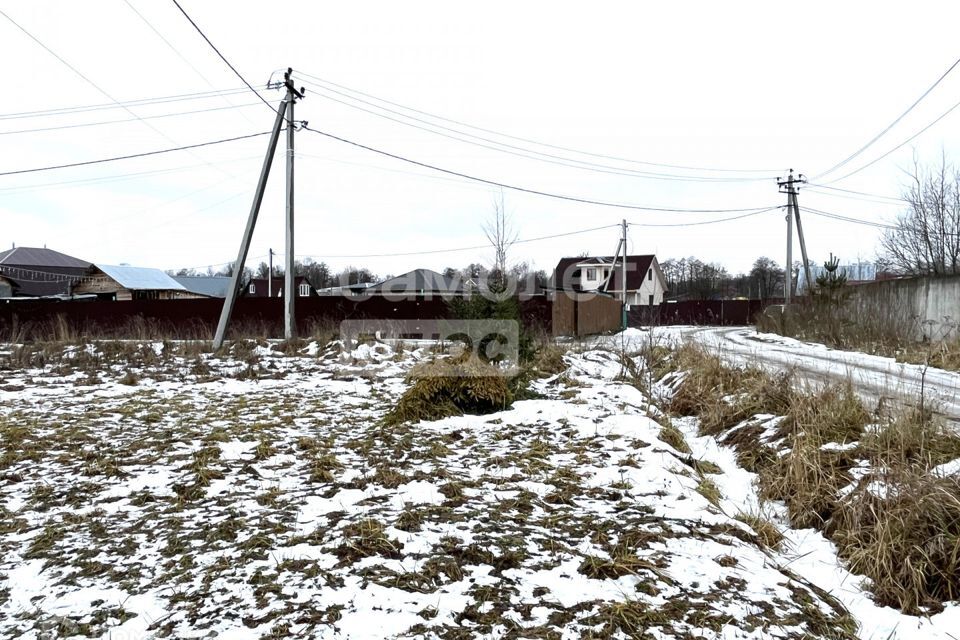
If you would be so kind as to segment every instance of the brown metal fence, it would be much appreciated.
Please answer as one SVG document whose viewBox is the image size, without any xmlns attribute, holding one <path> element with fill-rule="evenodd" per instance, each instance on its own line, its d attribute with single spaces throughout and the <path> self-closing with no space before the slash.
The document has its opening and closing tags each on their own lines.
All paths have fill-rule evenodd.
<svg viewBox="0 0 960 640">
<path fill-rule="evenodd" d="M 757 316 L 769 305 L 782 304 L 782 300 L 775 299 L 761 300 L 753 300 L 701 300 L 666 303 L 653 307 L 633 306 L 628 314 L 628 325 L 632 327 L 655 325 L 715 325 L 724 326 L 753 324 Z"/>
<path fill-rule="evenodd" d="M 212 337 L 224 302 L 220 299 L 101 301 L 55 301 L 37 300 L 0 300 L 0 340 L 30 341 L 77 336 L 102 337 L 159 337 L 208 339 Z M 394 300 L 378 296 L 362 299 L 332 296 L 296 299 L 297 330 L 300 335 L 309 335 L 318 329 L 334 329 L 344 320 L 362 319 L 417 320 L 450 318 L 452 314 L 448 300 L 437 296 Z M 231 335 L 278 337 L 283 335 L 283 301 L 279 298 L 243 298 L 237 300 L 231 323 Z M 550 333 L 552 304 L 544 295 L 519 298 L 522 322 L 527 329 Z"/>
<path fill-rule="evenodd" d="M 620 330 L 622 323 L 622 308 L 620 302 L 610 297 L 598 295 L 567 292 L 557 292 L 553 304 L 553 318 L 552 323 L 554 335 L 577 336 L 591 335 Z"/>
</svg>

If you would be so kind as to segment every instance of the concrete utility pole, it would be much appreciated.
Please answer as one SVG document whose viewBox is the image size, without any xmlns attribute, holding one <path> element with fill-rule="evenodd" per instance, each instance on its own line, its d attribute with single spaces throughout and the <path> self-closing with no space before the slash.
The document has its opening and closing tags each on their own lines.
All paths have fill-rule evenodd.
<svg viewBox="0 0 960 640">
<path fill-rule="evenodd" d="M 623 260 L 621 266 L 622 294 L 622 314 L 621 323 L 624 330 L 627 328 L 627 320 L 628 316 L 627 307 L 627 259 L 628 253 L 627 246 L 627 223 L 625 219 L 622 220 L 622 236 L 621 240 L 622 244 Z"/>
<path fill-rule="evenodd" d="M 268 278 L 267 282 L 268 286 L 268 298 L 272 298 L 272 289 L 273 267 L 273 252 L 271 247 L 268 251 Z"/>
<path fill-rule="evenodd" d="M 805 277 L 808 291 L 811 290 L 812 285 L 810 268 L 800 216 L 797 196 L 798 188 L 793 186 L 808 182 L 802 173 L 795 179 L 791 168 L 787 180 L 778 179 L 778 184 L 781 193 L 786 193 L 788 197 L 786 218 L 787 224 L 787 250 L 784 292 L 785 303 L 789 305 L 793 293 L 792 270 L 792 240 L 793 220 L 796 220 Z"/>
<path fill-rule="evenodd" d="M 287 93 L 277 110 L 277 115 L 246 226 L 242 237 L 229 288 L 225 298 L 213 343 L 214 349 L 219 349 L 223 344 L 228 326 L 238 294 L 244 266 L 248 253 L 273 160 L 285 117 L 288 121 L 287 209 L 287 250 L 288 274 L 292 273 L 293 247 L 293 168 L 292 163 L 294 123 L 293 118 L 293 104 L 295 100 L 303 97 L 304 89 L 296 90 L 291 79 L 292 69 L 288 69 L 283 78 Z M 286 307 L 287 314 L 285 319 L 286 337 L 292 337 L 290 330 L 293 325 L 293 302 L 287 302 Z M 292 276 L 288 276 L 287 300 L 292 299 Z"/>
<path fill-rule="evenodd" d="M 286 251 L 285 259 L 286 263 L 284 297 L 284 324 L 285 328 L 284 335 L 285 339 L 289 340 L 296 336 L 295 316 L 295 293 L 294 288 L 295 266 L 294 235 L 294 141 L 295 129 L 294 110 L 295 98 L 302 98 L 303 94 L 294 88 L 291 76 L 293 70 L 289 68 L 284 77 L 288 97 L 287 106 L 286 208 L 285 223 Z"/>
</svg>

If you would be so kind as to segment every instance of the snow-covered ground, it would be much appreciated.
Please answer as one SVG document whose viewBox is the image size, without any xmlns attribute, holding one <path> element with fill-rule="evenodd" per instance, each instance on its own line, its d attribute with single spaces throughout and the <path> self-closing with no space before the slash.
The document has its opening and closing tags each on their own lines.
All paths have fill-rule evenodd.
<svg viewBox="0 0 960 640">
<path fill-rule="evenodd" d="M 331 638 L 456 637 L 844 638 L 854 625 L 840 601 L 856 616 L 862 638 L 946 638 L 960 623 L 953 606 L 927 622 L 873 606 L 855 578 L 842 572 L 831 545 L 813 531 L 786 532 L 793 546 L 779 554 L 761 547 L 754 532 L 734 516 L 757 508 L 752 476 L 737 468 L 731 452 L 696 434 L 693 421 L 678 421 L 695 455 L 685 455 L 659 439 L 663 415 L 637 387 L 622 380 L 618 350 L 589 348 L 567 356 L 568 372 L 533 384 L 541 398 L 516 402 L 509 411 L 387 428 L 379 422 L 408 386 L 403 375 L 429 351 L 363 346 L 345 359 L 336 348 L 310 345 L 292 357 L 266 346 L 239 350 L 231 357 L 180 356 L 161 343 L 141 347 L 130 365 L 104 346 L 76 348 L 64 359 L 48 353 L 46 365 L 0 369 L 0 638 L 309 637 Z M 708 501 L 710 482 L 720 488 L 720 500 Z"/>
</svg>

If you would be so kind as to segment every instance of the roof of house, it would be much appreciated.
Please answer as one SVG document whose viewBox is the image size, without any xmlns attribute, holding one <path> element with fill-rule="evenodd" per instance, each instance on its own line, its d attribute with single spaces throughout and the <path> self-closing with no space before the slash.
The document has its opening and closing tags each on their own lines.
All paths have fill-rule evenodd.
<svg viewBox="0 0 960 640">
<path fill-rule="evenodd" d="M 222 276 L 172 276 L 173 280 L 179 283 L 188 291 L 195 294 L 219 298 L 225 298 L 229 289 L 231 278 Z"/>
<path fill-rule="evenodd" d="M 23 266 L 46 267 L 62 267 L 80 269 L 87 269 L 93 264 L 47 248 L 23 247 L 16 247 L 0 253 L 0 264 Z"/>
<path fill-rule="evenodd" d="M 416 269 L 373 285 L 371 288 L 379 292 L 392 293 L 417 293 L 422 291 L 448 293 L 461 293 L 464 289 L 464 283 L 459 278 L 449 277 L 429 269 Z"/>
<path fill-rule="evenodd" d="M 187 291 L 186 287 L 161 270 L 160 269 L 135 267 L 124 265 L 106 265 L 96 264 L 97 268 L 126 289 L 133 290 L 166 290 Z"/>
<path fill-rule="evenodd" d="M 565 282 L 569 284 L 572 272 L 579 264 L 613 264 L 614 256 L 594 256 L 592 257 L 572 257 L 562 258 L 557 264 L 554 274 L 554 283 L 556 288 L 563 289 Z M 627 255 L 627 289 L 632 291 L 640 289 L 647 272 L 656 258 L 653 254 L 647 255 Z M 607 286 L 607 291 L 615 291 L 621 288 L 621 271 L 619 264 Z"/>
</svg>

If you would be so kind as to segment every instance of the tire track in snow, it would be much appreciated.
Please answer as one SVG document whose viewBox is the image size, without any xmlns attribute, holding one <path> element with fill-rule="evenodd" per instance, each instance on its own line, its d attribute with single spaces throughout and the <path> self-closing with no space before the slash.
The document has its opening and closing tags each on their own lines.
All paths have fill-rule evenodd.
<svg viewBox="0 0 960 640">
<path fill-rule="evenodd" d="M 699 327 L 681 331 L 681 335 L 700 344 L 730 363 L 758 365 L 769 370 L 793 370 L 801 383 L 813 385 L 850 381 L 859 396 L 874 407 L 888 405 L 919 407 L 922 392 L 926 408 L 960 428 L 960 374 L 931 367 L 897 362 L 891 358 L 831 349 L 823 345 L 803 342 L 774 334 L 757 333 L 754 329 L 721 327 Z"/>
</svg>

